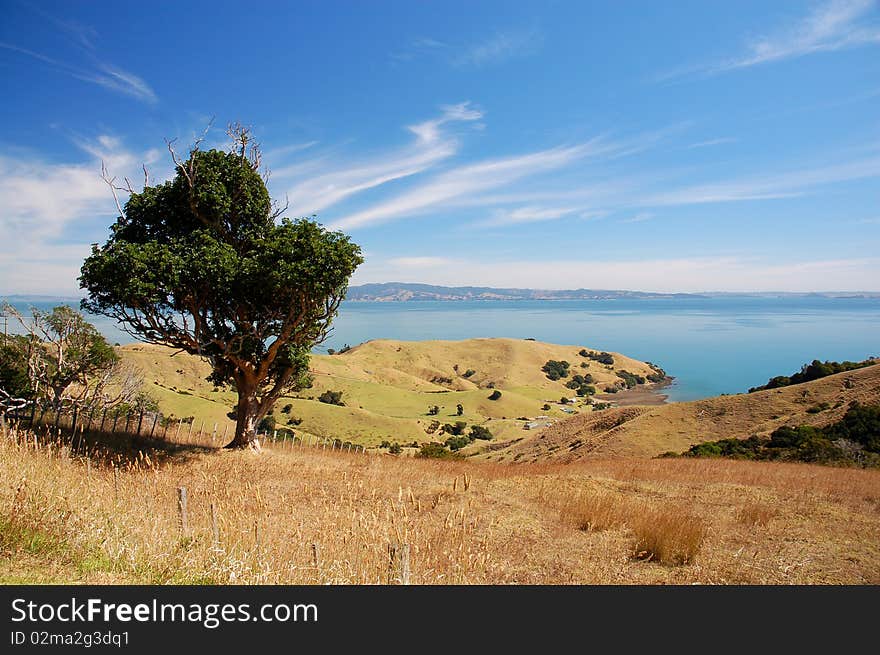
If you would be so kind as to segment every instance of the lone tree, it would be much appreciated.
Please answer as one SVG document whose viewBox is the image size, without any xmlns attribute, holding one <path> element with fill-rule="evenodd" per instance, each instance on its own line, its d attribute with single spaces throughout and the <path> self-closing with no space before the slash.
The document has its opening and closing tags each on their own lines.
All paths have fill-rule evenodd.
<svg viewBox="0 0 880 655">
<path fill-rule="evenodd" d="M 88 292 L 83 308 L 118 320 L 129 334 L 145 342 L 169 346 L 205 358 L 213 366 L 209 380 L 220 386 L 232 383 L 237 391 L 236 432 L 228 447 L 260 449 L 255 430 L 280 396 L 310 385 L 308 366 L 310 348 L 324 340 L 346 291 L 349 278 L 362 260 L 359 247 L 342 233 L 327 231 L 314 221 L 279 219 L 284 210 L 270 200 L 258 145 L 251 140 L 248 129 L 230 125 L 231 150 L 200 151 L 198 140 L 184 162 L 168 144 L 175 167 L 175 179 L 151 186 L 147 178 L 142 192 L 135 192 L 128 181 L 123 189 L 130 194 L 124 208 L 116 201 L 120 214 L 105 245 L 93 247 L 81 270 L 80 286 Z M 104 176 L 116 198 L 115 178 Z"/>
</svg>

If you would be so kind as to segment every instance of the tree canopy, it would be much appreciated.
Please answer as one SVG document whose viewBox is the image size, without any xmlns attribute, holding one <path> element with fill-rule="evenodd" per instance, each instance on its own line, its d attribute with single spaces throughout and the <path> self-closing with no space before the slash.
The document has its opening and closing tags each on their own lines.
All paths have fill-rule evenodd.
<svg viewBox="0 0 880 655">
<path fill-rule="evenodd" d="M 86 310 L 117 319 L 130 334 L 143 341 L 169 346 L 207 359 L 212 367 L 211 379 L 216 385 L 234 384 L 239 396 L 236 433 L 231 446 L 245 446 L 254 441 L 256 426 L 282 394 L 308 385 L 308 353 L 313 346 L 323 341 L 344 297 L 350 277 L 362 260 L 359 247 L 342 233 L 328 231 L 312 219 L 281 219 L 260 172 L 260 152 L 245 129 L 232 129 L 233 147 L 228 151 L 192 149 L 184 162 L 171 150 L 176 167 L 174 179 L 132 192 L 104 245 L 93 247 L 81 270 L 80 285 L 89 295 L 81 304 Z"/>
</svg>

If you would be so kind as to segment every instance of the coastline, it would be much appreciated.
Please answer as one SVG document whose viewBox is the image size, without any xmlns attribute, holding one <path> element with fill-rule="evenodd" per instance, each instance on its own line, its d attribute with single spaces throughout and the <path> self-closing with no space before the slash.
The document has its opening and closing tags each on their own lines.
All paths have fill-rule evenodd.
<svg viewBox="0 0 880 655">
<path fill-rule="evenodd" d="M 657 406 L 669 404 L 668 395 L 664 394 L 661 390 L 671 385 L 674 378 L 668 377 L 662 381 L 646 385 L 640 385 L 631 389 L 623 390 L 613 394 L 605 393 L 594 394 L 593 398 L 603 402 L 608 402 L 620 407 L 629 406 Z"/>
</svg>

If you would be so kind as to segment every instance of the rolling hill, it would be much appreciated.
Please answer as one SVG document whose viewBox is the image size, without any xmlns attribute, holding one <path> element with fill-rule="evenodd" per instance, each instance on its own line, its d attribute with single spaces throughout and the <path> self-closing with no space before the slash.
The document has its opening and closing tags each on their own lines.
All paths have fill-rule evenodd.
<svg viewBox="0 0 880 655">
<path fill-rule="evenodd" d="M 725 438 L 746 438 L 752 435 L 767 435 L 780 426 L 814 425 L 825 426 L 840 419 L 852 400 L 867 404 L 880 404 L 880 363 L 865 368 L 833 375 L 814 381 L 782 388 L 651 407 L 638 406 L 613 408 L 590 414 L 574 416 L 489 456 L 501 461 L 551 461 L 570 462 L 582 459 L 623 456 L 652 457 L 669 451 L 680 452 L 697 443 Z"/>
</svg>

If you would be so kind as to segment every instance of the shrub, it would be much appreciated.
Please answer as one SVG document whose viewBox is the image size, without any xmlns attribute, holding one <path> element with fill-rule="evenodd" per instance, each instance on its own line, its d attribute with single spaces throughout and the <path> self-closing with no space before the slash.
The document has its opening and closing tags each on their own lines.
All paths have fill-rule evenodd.
<svg viewBox="0 0 880 655">
<path fill-rule="evenodd" d="M 402 451 L 402 446 L 396 442 L 391 444 L 388 448 L 389 454 L 396 455 L 400 454 Z"/>
<path fill-rule="evenodd" d="M 563 378 L 568 377 L 570 364 L 566 361 L 549 360 L 542 366 L 542 371 L 545 372 L 547 378 L 554 381 Z"/>
<path fill-rule="evenodd" d="M 341 406 L 345 406 L 341 399 L 343 391 L 335 391 L 327 390 L 321 394 L 318 398 L 319 402 Z"/>
<path fill-rule="evenodd" d="M 610 353 L 604 352 L 598 353 L 594 351 L 587 351 L 586 349 L 582 349 L 579 353 L 579 355 L 606 365 L 613 365 L 614 361 L 613 357 Z"/>
<path fill-rule="evenodd" d="M 467 378 L 468 378 L 472 376 L 477 372 L 473 369 L 467 369 L 462 375 L 462 377 Z"/>
<path fill-rule="evenodd" d="M 422 445 L 417 457 L 428 458 L 451 459 L 458 459 L 462 457 L 459 453 L 454 453 L 447 448 L 444 444 L 434 442 L 430 442 Z"/>
<path fill-rule="evenodd" d="M 448 438 L 444 443 L 450 450 L 455 451 L 459 450 L 463 448 L 471 443 L 471 439 L 466 436 L 452 436 Z"/>
<path fill-rule="evenodd" d="M 800 371 L 790 376 L 777 376 L 770 379 L 767 384 L 749 389 L 749 393 L 803 383 L 838 373 L 854 370 L 877 363 L 875 359 L 868 359 L 861 362 L 836 362 L 813 360 L 812 363 L 803 365 Z"/>
<path fill-rule="evenodd" d="M 585 396 L 594 395 L 597 391 L 595 387 L 591 385 L 584 384 L 579 387 L 576 391 L 577 395 L 581 397 Z"/>
<path fill-rule="evenodd" d="M 449 434 L 458 436 L 463 435 L 467 424 L 465 421 L 458 421 L 453 425 L 448 423 L 443 425 L 443 432 Z"/>
<path fill-rule="evenodd" d="M 550 405 L 545 403 L 542 407 L 543 412 L 544 411 L 547 411 L 551 409 L 551 407 Z"/>
<path fill-rule="evenodd" d="M 641 384 L 645 384 L 646 380 L 643 376 L 635 374 L 625 370 L 616 371 L 616 375 L 624 381 L 627 389 L 629 389 Z"/>
<path fill-rule="evenodd" d="M 470 430 L 470 434 L 469 436 L 471 440 L 479 439 L 484 440 L 491 440 L 493 436 L 490 430 L 486 427 L 477 425 L 473 425 Z"/>
<path fill-rule="evenodd" d="M 456 415 L 458 416 L 462 416 L 463 414 L 463 409 L 464 411 L 463 405 L 459 403 L 459 404 L 456 405 Z"/>
<path fill-rule="evenodd" d="M 489 400 L 493 400 L 494 401 L 500 399 L 502 395 L 501 391 L 500 391 L 496 389 L 492 393 L 488 398 Z"/>
<path fill-rule="evenodd" d="M 267 415 L 262 419 L 258 425 L 257 430 L 259 432 L 269 433 L 276 429 L 276 423 L 275 417 L 271 415 Z"/>
<path fill-rule="evenodd" d="M 435 415 L 439 414 L 439 406 L 435 405 L 433 406 L 429 406 L 427 414 L 430 415 Z"/>
<path fill-rule="evenodd" d="M 290 403 L 284 405 L 281 411 L 281 413 L 288 414 L 292 411 L 293 405 Z"/>
</svg>

